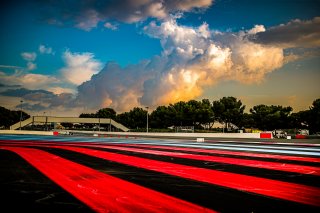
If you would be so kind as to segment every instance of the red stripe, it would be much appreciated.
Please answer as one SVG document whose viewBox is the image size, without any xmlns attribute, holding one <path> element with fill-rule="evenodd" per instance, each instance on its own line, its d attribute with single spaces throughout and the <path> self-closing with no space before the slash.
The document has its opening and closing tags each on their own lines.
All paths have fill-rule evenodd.
<svg viewBox="0 0 320 213">
<path fill-rule="evenodd" d="M 159 172 L 208 183 L 222 186 L 258 194 L 287 200 L 316 206 L 320 206 L 319 199 L 320 201 L 320 188 L 291 183 L 262 178 L 213 170 L 200 168 L 164 162 L 125 155 L 90 149 L 64 146 L 54 146 L 54 148 L 66 149 L 112 161 Z"/>
<path fill-rule="evenodd" d="M 223 157 L 211 156 L 192 154 L 177 152 L 172 153 L 172 152 L 161 151 L 140 149 L 134 148 L 128 148 L 123 146 L 103 145 L 99 145 L 76 143 L 70 143 L 62 145 L 66 145 L 89 146 L 93 147 L 106 148 L 119 150 L 130 151 L 140 153 L 144 153 L 158 155 L 176 157 L 187 159 L 202 160 L 206 161 L 238 165 L 250 167 L 268 169 L 288 172 L 292 172 L 311 175 L 320 176 L 320 168 L 311 166 L 306 166 L 293 164 L 289 164 L 274 162 L 269 162 L 254 160 L 250 160 L 233 158 Z M 32 146 L 36 145 L 40 145 L 37 143 L 24 143 L 24 145 L 30 145 Z M 53 143 L 41 143 L 41 145 L 50 145 Z M 57 144 L 60 145 L 62 144 Z"/>
<path fill-rule="evenodd" d="M 120 179 L 92 169 L 57 156 L 37 149 L 16 147 L 0 147 L 0 148 L 13 151 L 22 157 L 44 174 L 70 193 L 97 212 L 215 212 L 211 210 L 173 197 Z"/>
<path fill-rule="evenodd" d="M 283 155 L 270 154 L 252 153 L 243 152 L 229 151 L 224 151 L 208 149 L 194 148 L 176 147 L 160 145 L 151 145 L 131 144 L 125 144 L 125 146 L 139 147 L 148 148 L 167 149 L 169 150 L 188 151 L 204 153 L 211 154 L 223 154 L 230 155 L 245 156 L 250 157 L 267 158 L 285 160 L 301 161 L 308 162 L 320 163 L 320 158 L 306 157 L 293 156 Z M 120 145 L 119 143 L 119 146 L 123 146 L 122 144 Z"/>
<path fill-rule="evenodd" d="M 171 152 L 151 150 L 147 150 L 134 148 L 130 148 L 120 147 L 109 145 L 89 145 L 92 147 L 106 148 L 111 149 L 129 151 L 140 153 L 159 155 L 164 156 L 177 157 L 187 159 L 201 160 L 205 161 L 222 163 L 239 165 L 244 166 L 251 167 L 268 169 L 282 171 L 299 173 L 320 176 L 320 168 L 311 166 L 305 166 L 293 164 L 288 164 L 273 162 L 269 162 L 254 160 L 239 159 L 235 158 L 221 157 L 201 155 L 183 153 L 179 152 Z"/>
<path fill-rule="evenodd" d="M 112 144 L 115 146 L 130 146 L 134 147 L 153 148 L 170 150 L 185 151 L 189 151 L 210 154 L 224 154 L 228 155 L 245 156 L 250 157 L 267 158 L 283 160 L 301 161 L 306 162 L 320 163 L 320 158 L 309 157 L 305 157 L 286 155 L 269 154 L 255 153 L 244 152 L 230 151 L 217 150 L 209 149 L 194 148 L 180 147 L 176 147 L 161 145 L 153 145 L 131 144 Z M 9 141 L 0 141 L 0 142 L 16 142 L 20 143 L 25 142 L 31 142 L 32 144 L 37 143 L 35 144 L 43 143 L 48 144 L 69 145 L 74 145 L 85 144 L 89 145 L 94 144 L 104 145 L 106 143 L 88 142 L 83 142 L 79 143 L 75 142 L 76 143 L 70 142 L 43 141 L 17 140 L 11 140 Z"/>
</svg>

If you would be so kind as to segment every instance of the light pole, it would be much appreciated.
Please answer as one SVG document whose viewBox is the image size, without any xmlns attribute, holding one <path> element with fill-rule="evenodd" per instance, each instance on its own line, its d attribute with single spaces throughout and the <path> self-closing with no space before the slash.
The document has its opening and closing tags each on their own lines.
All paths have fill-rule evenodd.
<svg viewBox="0 0 320 213">
<path fill-rule="evenodd" d="M 45 115 L 46 112 L 44 110 L 43 114 L 45 121 L 45 125 L 44 129 L 46 132 L 47 128 L 47 119 Z"/>
<path fill-rule="evenodd" d="M 20 114 L 20 129 L 21 131 L 21 127 L 22 115 L 22 106 L 23 100 L 20 100 L 21 106 L 20 104 L 21 109 Z"/>
<path fill-rule="evenodd" d="M 147 110 L 147 134 L 148 132 L 148 108 L 150 107 L 145 107 Z"/>
</svg>

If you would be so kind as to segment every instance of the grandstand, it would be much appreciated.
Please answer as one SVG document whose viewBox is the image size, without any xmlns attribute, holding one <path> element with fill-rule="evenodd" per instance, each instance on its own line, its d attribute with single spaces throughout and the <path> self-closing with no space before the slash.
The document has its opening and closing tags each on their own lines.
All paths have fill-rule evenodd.
<svg viewBox="0 0 320 213">
<path fill-rule="evenodd" d="M 129 131 L 129 129 L 123 125 L 111 119 L 107 118 L 86 118 L 68 117 L 64 117 L 44 116 L 33 116 L 23 121 L 17 123 L 11 126 L 10 125 L 10 130 L 13 130 L 20 129 L 29 125 L 33 126 L 39 124 L 45 125 L 50 124 L 54 124 L 54 126 L 57 126 L 57 124 L 65 123 L 78 124 L 97 124 L 100 128 L 100 125 L 105 124 L 109 125 L 111 131 L 111 127 L 113 127 L 117 129 L 125 132 Z"/>
</svg>

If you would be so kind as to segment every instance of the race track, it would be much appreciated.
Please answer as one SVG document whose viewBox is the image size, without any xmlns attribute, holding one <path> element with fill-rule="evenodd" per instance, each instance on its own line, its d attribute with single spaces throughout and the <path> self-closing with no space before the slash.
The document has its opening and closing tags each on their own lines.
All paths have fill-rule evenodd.
<svg viewBox="0 0 320 213">
<path fill-rule="evenodd" d="M 46 136 L 0 135 L 0 180 L 1 212 L 140 212 L 290 212 L 320 212 L 320 144 L 305 143 L 297 144 L 256 141 L 219 140 L 202 143 L 184 140 L 169 140 L 153 139 L 78 137 Z"/>
</svg>

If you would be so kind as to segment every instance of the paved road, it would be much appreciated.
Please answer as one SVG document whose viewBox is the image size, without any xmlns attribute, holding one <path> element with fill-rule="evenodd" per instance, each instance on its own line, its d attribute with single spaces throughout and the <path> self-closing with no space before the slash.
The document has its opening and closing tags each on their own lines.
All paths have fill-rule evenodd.
<svg viewBox="0 0 320 213">
<path fill-rule="evenodd" d="M 173 140 L 120 138 L 65 137 L 35 136 L 24 136 L 0 135 L 0 191 L 2 212 L 15 212 L 23 210 L 29 212 L 56 212 L 60 211 L 77 212 L 285 212 L 290 211 L 313 212 L 320 212 L 320 144 L 311 142 L 305 143 L 285 143 L 281 141 L 227 140 L 211 140 L 204 143 L 182 140 Z"/>
</svg>

